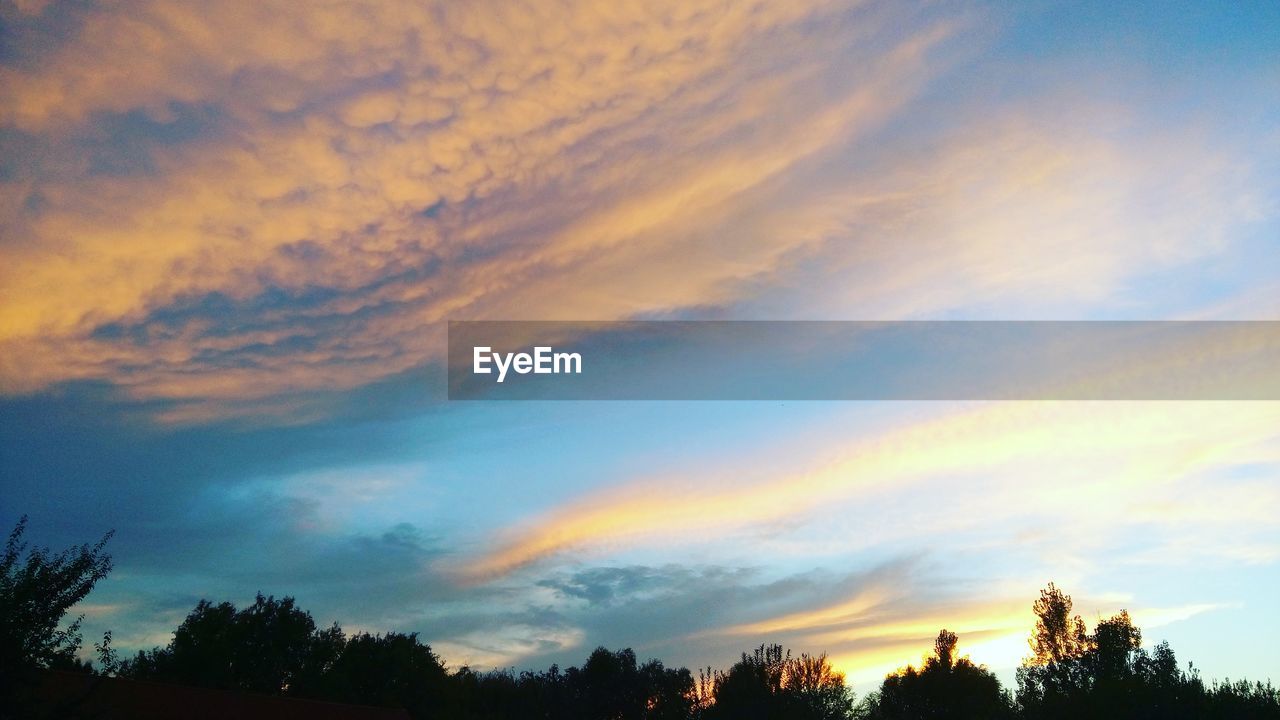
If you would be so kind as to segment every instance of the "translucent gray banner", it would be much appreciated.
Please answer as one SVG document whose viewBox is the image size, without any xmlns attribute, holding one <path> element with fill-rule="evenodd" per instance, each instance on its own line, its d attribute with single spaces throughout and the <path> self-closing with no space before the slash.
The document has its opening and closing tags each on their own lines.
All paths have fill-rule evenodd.
<svg viewBox="0 0 1280 720">
<path fill-rule="evenodd" d="M 448 398 L 457 400 L 1280 400 L 1280 321 L 1007 322 L 923 321 L 892 322 L 780 321 L 645 321 L 599 322 L 451 321 L 448 327 Z"/>
</svg>

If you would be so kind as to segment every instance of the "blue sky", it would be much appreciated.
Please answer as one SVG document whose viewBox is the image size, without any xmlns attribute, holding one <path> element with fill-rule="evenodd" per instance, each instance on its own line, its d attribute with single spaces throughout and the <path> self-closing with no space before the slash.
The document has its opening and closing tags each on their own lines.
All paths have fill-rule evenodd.
<svg viewBox="0 0 1280 720">
<path fill-rule="evenodd" d="M 647 3 L 638 8 L 542 3 L 290 6 L 18 2 L 0 15 L 0 522 L 30 514 L 32 539 L 53 545 L 87 541 L 114 527 L 116 568 L 85 605 L 89 633 L 112 627 L 122 648 L 158 645 L 200 597 L 246 602 L 257 592 L 294 595 L 318 617 L 353 629 L 419 631 L 453 666 L 533 666 L 580 661 L 598 643 L 690 666 L 725 663 L 765 640 L 831 654 L 864 693 L 882 672 L 919 658 L 942 625 L 960 633 L 962 649 L 1006 675 L 1025 654 L 1031 600 L 1050 579 L 1072 592 L 1085 619 L 1129 608 L 1152 642 L 1165 639 L 1211 677 L 1280 677 L 1268 649 L 1280 636 L 1270 604 L 1280 577 L 1280 410 L 1275 403 L 455 403 L 444 401 L 444 325 L 448 319 L 1280 319 L 1280 9 L 1269 3 L 1118 8 L 1104 3 L 989 5 Z"/>
</svg>

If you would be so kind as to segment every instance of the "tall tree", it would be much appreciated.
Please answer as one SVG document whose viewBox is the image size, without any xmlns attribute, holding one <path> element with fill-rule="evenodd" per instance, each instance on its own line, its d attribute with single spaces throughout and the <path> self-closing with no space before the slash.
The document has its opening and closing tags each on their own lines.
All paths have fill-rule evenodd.
<svg viewBox="0 0 1280 720">
<path fill-rule="evenodd" d="M 910 666 L 886 677 L 877 693 L 870 696 L 859 709 L 865 720 L 997 720 L 1013 717 L 1012 703 L 995 676 L 984 666 L 974 664 L 969 658 L 956 656 L 958 635 L 943 628 L 935 640 L 933 655 L 926 658 L 920 669 Z"/>
<path fill-rule="evenodd" d="M 1078 715 L 1091 681 L 1086 664 L 1081 660 L 1091 645 L 1085 625 L 1079 616 L 1072 613 L 1073 599 L 1050 582 L 1032 606 L 1037 619 L 1029 643 L 1032 653 L 1017 672 L 1018 691 L 1017 700 L 1024 713 L 1050 720 L 1056 718 L 1070 718 Z"/>
<path fill-rule="evenodd" d="M 1033 611 L 1037 618 L 1036 625 L 1029 643 L 1031 647 L 1033 663 L 1039 665 L 1059 662 L 1077 657 L 1087 648 L 1086 628 L 1079 615 L 1072 615 L 1073 603 L 1071 597 L 1060 590 L 1052 582 L 1040 592 L 1040 597 L 1033 603 Z"/>
</svg>

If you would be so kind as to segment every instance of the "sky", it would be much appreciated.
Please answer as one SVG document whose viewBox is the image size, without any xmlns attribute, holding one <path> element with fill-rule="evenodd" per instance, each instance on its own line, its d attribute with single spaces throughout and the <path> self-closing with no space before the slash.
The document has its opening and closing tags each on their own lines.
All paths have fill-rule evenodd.
<svg viewBox="0 0 1280 720">
<path fill-rule="evenodd" d="M 186 3 L 16 0 L 0 10 L 0 523 L 30 515 L 30 539 L 54 547 L 94 540 L 113 527 L 114 571 L 82 605 L 87 637 L 110 627 L 121 650 L 160 645 L 200 598 L 246 603 L 257 593 L 293 596 L 318 619 L 353 630 L 418 632 L 452 666 L 529 668 L 580 663 L 595 646 L 626 647 L 676 666 L 724 666 L 763 641 L 828 654 L 862 694 L 887 672 L 923 656 L 942 626 L 960 633 L 960 649 L 1008 678 L 1025 655 L 1036 591 L 1051 580 L 1071 594 L 1088 622 L 1128 608 L 1151 644 L 1166 639 L 1208 677 L 1280 677 L 1273 649 L 1280 641 L 1280 402 L 449 402 L 444 391 L 447 320 L 1280 320 L 1280 5 L 1266 4 L 680 2 Z"/>
</svg>

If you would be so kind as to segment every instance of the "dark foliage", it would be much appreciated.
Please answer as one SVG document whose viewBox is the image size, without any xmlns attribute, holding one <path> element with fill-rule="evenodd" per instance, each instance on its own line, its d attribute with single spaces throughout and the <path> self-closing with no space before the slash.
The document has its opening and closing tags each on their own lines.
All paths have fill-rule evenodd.
<svg viewBox="0 0 1280 720">
<path fill-rule="evenodd" d="M 417 634 L 345 635 L 337 624 L 323 629 L 289 597 L 259 596 L 246 608 L 200 601 L 177 629 L 170 644 L 118 662 L 108 632 L 96 647 L 101 674 L 266 694 L 404 708 L 415 718 L 587 720 L 977 720 L 1094 718 L 1124 720 L 1280 720 L 1280 692 L 1268 684 L 1240 681 L 1206 685 L 1192 667 L 1182 670 L 1167 643 L 1143 649 L 1141 633 L 1126 611 L 1099 622 L 1091 633 L 1073 609 L 1071 598 L 1050 583 L 1033 605 L 1038 620 L 1030 638 L 1031 654 L 1018 672 L 1016 697 L 1011 697 L 991 671 L 957 654 L 958 635 L 942 629 L 924 663 L 891 674 L 856 709 L 843 675 L 832 668 L 825 655 L 794 655 L 779 645 L 761 645 L 724 671 L 672 669 L 653 659 L 641 664 L 632 650 L 595 649 L 580 667 L 532 672 L 476 672 L 466 667 L 451 672 Z M 24 517 L 10 535 L 0 567 L 0 676 L 5 681 L 0 717 L 24 717 L 19 681 L 41 667 L 93 672 L 76 654 L 82 645 L 78 619 L 62 627 L 64 615 L 110 570 L 110 558 L 101 552 L 107 540 L 53 554 L 46 549 L 26 551 Z"/>
<path fill-rule="evenodd" d="M 39 668 L 90 672 L 91 666 L 76 656 L 82 645 L 80 626 L 83 615 L 63 626 L 62 622 L 69 609 L 87 596 L 95 584 L 109 573 L 112 559 L 102 551 L 113 533 L 108 532 L 96 545 L 82 545 L 54 553 L 47 548 L 30 548 L 23 539 L 28 519 L 24 515 L 9 535 L 0 562 L 0 717 L 21 717 L 34 682 L 29 670 Z M 109 649 L 109 635 L 100 647 Z"/>
<path fill-rule="evenodd" d="M 23 516 L 8 537 L 3 555 L 0 559 L 0 663 L 7 667 L 33 666 L 62 669 L 78 669 L 82 667 L 75 655 L 83 643 L 79 632 L 82 616 L 60 628 L 61 621 L 70 608 L 87 596 L 96 583 L 111 571 L 111 557 L 102 551 L 113 533 L 107 533 L 95 546 L 83 545 L 54 554 L 47 548 L 29 548 L 22 538 L 26 529 L 27 518 Z"/>
<path fill-rule="evenodd" d="M 202 600 L 175 631 L 173 639 L 167 647 L 141 653 L 121 666 L 120 674 L 136 678 L 270 694 L 287 692 L 295 683 L 315 682 L 334 660 L 341 642 L 340 631 L 317 632 L 310 614 L 296 607 L 293 598 L 276 599 L 259 594 L 253 604 L 241 610 L 226 602 L 216 605 Z"/>
<path fill-rule="evenodd" d="M 917 718 L 929 718 L 937 720 L 1000 720 L 1014 717 L 1012 701 L 1001 687 L 998 678 L 984 667 L 973 663 L 966 657 L 956 658 L 958 635 L 943 629 L 936 638 L 934 655 L 926 659 L 920 669 L 910 666 L 886 678 L 879 691 L 868 698 L 860 708 L 860 715 L 867 720 L 905 720 Z"/>
<path fill-rule="evenodd" d="M 448 675 L 438 657 L 413 634 L 389 633 L 385 635 L 358 634 L 341 644 L 341 631 L 336 631 L 338 644 L 326 652 L 326 658 L 333 657 L 328 665 L 313 675 L 314 683 L 290 688 L 292 694 L 358 704 L 405 707 L 417 716 L 428 716 L 448 691 Z"/>
<path fill-rule="evenodd" d="M 1206 687 L 1194 670 L 1181 671 L 1172 648 L 1161 642 L 1149 652 L 1141 648 L 1141 634 L 1126 611 L 1099 622 L 1092 634 L 1087 633 L 1078 616 L 1071 615 L 1072 598 L 1050 584 L 1033 607 L 1038 619 L 1031 641 L 1032 655 L 1018 672 L 1017 701 L 1022 717 L 1052 720 L 1087 717 L 1123 720 L 1190 720 L 1195 718 L 1280 719 L 1280 694 L 1269 685 L 1238 683 Z"/>
<path fill-rule="evenodd" d="M 825 655 L 792 657 L 790 652 L 777 644 L 760 646 L 751 654 L 746 654 L 726 672 L 712 674 L 711 695 L 702 711 L 702 716 L 710 720 L 741 718 L 745 720 L 794 718 L 798 720 L 832 720 L 849 717 L 852 709 L 852 696 L 845 684 L 844 676 L 831 667 Z"/>
</svg>

